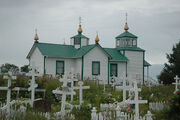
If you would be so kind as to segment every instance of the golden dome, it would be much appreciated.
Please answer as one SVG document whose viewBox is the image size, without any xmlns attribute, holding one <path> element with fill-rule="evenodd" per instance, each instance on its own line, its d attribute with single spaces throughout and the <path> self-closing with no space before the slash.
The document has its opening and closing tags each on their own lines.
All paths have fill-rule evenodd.
<svg viewBox="0 0 180 120">
<path fill-rule="evenodd" d="M 82 29 L 80 24 L 79 26 L 78 31 L 78 33 L 82 33 Z"/>
<path fill-rule="evenodd" d="M 127 23 L 126 21 L 124 28 L 124 29 L 126 32 L 129 28 Z"/>
<path fill-rule="evenodd" d="M 34 40 L 38 41 L 39 39 L 38 34 L 36 32 L 34 39 Z"/>
<path fill-rule="evenodd" d="M 95 43 L 98 43 L 99 42 L 99 38 L 97 33 L 95 40 Z"/>
</svg>

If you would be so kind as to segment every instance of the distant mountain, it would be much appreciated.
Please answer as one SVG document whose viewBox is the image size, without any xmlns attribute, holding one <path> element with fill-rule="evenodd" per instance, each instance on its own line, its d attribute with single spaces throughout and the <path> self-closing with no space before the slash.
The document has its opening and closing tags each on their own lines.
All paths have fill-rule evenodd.
<svg viewBox="0 0 180 120">
<path fill-rule="evenodd" d="M 158 76 L 163 69 L 164 68 L 164 64 L 152 64 L 152 66 L 150 66 L 149 70 L 150 74 L 149 72 L 150 76 L 151 77 L 157 80 L 157 74 Z M 145 76 L 146 74 L 146 68 L 145 70 Z"/>
</svg>

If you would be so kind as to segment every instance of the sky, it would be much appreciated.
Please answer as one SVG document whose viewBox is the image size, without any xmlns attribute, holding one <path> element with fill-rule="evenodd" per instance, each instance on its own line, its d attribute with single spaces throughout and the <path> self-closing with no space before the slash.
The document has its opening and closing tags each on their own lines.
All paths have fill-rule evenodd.
<svg viewBox="0 0 180 120">
<path fill-rule="evenodd" d="M 97 30 L 100 40 L 99 44 L 103 47 L 107 47 L 111 48 L 115 47 L 115 37 L 124 32 L 123 28 L 126 20 L 125 13 L 128 13 L 127 21 L 129 26 L 129 31 L 138 37 L 138 47 L 146 50 L 145 60 L 152 64 L 163 64 L 167 62 L 166 55 L 170 53 L 173 46 L 180 41 L 180 0 L 0 0 L 0 65 L 6 63 L 11 63 L 20 66 L 22 66 L 29 63 L 26 57 L 34 42 L 35 29 L 37 28 L 39 37 L 39 42 L 63 44 L 63 43 L 70 44 L 70 37 L 76 36 L 79 22 L 79 15 L 82 19 L 82 27 L 84 35 L 90 38 L 90 43 L 94 43 Z"/>
</svg>

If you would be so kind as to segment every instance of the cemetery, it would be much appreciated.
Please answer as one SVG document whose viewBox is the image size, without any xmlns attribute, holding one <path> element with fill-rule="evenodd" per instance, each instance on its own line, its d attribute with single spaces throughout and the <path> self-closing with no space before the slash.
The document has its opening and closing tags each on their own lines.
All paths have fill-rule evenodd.
<svg viewBox="0 0 180 120">
<path fill-rule="evenodd" d="M 7 72 L 9 73 L 0 76 L 0 119 L 4 120 L 5 119 L 25 119 L 38 119 L 51 120 L 49 119 L 70 120 L 72 119 L 77 120 L 102 120 L 106 119 L 123 120 L 158 120 L 164 110 L 165 111 L 171 109 L 171 101 L 174 96 L 180 96 L 179 88 L 180 80 L 176 75 L 175 82 L 171 85 L 166 85 L 166 86 L 159 84 L 150 86 L 148 85 L 142 85 L 137 83 L 136 80 L 132 81 L 132 79 L 125 77 L 121 78 L 123 79 L 122 84 L 113 84 L 107 85 L 101 84 L 96 80 L 85 80 L 87 81 L 78 80 L 74 74 L 69 74 L 61 78 L 60 76 L 54 77 L 43 76 L 37 73 L 34 66 L 30 66 L 31 71 L 25 75 L 13 75 L 12 72 Z M 176 107 L 180 105 L 176 103 Z"/>
<path fill-rule="evenodd" d="M 122 33 L 115 37 L 115 47 L 111 48 L 105 48 L 101 46 L 99 37 L 97 32 L 93 45 L 89 41 L 90 39 L 84 35 L 81 22 L 81 17 L 79 17 L 78 33 L 70 38 L 70 44 L 49 43 L 39 42 L 38 34 L 36 30 L 33 44 L 29 50 L 26 57 L 29 63 L 24 66 L 24 71 L 19 71 L 18 67 L 12 64 L 5 64 L 0 67 L 0 120 L 180 120 L 180 56 L 180 42 L 173 47 L 173 54 L 167 54 L 167 58 L 169 63 L 165 63 L 165 66 L 161 72 L 157 77 L 158 81 L 151 78 L 149 74 L 149 69 L 151 65 L 147 60 L 146 50 L 139 47 L 138 42 L 138 37 L 130 32 L 127 20 L 127 12 L 126 15 L 126 20 L 123 33 Z"/>
</svg>

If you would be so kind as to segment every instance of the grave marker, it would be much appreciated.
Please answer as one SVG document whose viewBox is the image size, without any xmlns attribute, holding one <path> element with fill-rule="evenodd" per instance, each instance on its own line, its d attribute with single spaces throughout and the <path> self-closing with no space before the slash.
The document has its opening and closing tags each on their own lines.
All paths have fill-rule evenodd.
<svg viewBox="0 0 180 120">
<path fill-rule="evenodd" d="M 6 107 L 7 113 L 10 113 L 10 109 L 11 95 L 11 87 L 10 89 L 11 85 L 11 81 L 16 79 L 16 76 L 14 76 L 13 77 L 12 72 L 8 72 L 8 75 L 3 76 L 3 79 L 8 79 L 8 86 L 6 87 L 0 87 L 0 90 L 7 90 L 7 96 Z M 19 88 L 14 88 L 14 90 L 19 90 Z"/>
<path fill-rule="evenodd" d="M 137 87 L 137 83 L 138 82 L 134 81 L 134 88 L 130 89 L 135 92 L 134 100 L 127 100 L 124 102 L 131 104 L 135 104 L 135 120 L 139 120 L 139 104 L 147 103 L 147 100 L 140 100 L 138 99 L 139 95 L 138 97 L 138 92 L 142 91 L 141 90 L 141 89 Z"/>
<path fill-rule="evenodd" d="M 59 90 L 57 87 L 57 89 L 52 91 L 54 95 L 55 94 L 61 94 L 62 95 L 61 102 L 61 112 L 62 118 L 65 114 L 65 105 L 67 104 L 66 101 L 66 95 L 73 95 L 71 94 L 75 95 L 76 94 L 73 90 L 73 89 L 68 87 L 67 84 L 69 80 L 70 82 L 70 79 L 63 79 L 65 78 L 59 80 L 62 82 L 63 82 L 62 90 Z"/>
<path fill-rule="evenodd" d="M 176 77 L 174 77 L 175 81 L 175 83 L 171 83 L 175 85 L 175 88 L 174 95 L 178 90 L 179 92 L 178 85 L 180 85 L 179 78 L 176 74 Z"/>
<path fill-rule="evenodd" d="M 35 68 L 34 64 L 31 64 L 33 65 L 28 67 L 32 70 L 30 72 L 25 75 L 33 77 L 32 78 L 30 84 L 30 88 L 29 86 L 28 91 L 31 91 L 31 104 L 30 102 L 31 106 L 32 107 L 33 107 L 35 96 L 35 90 L 38 86 L 39 85 L 35 83 L 35 77 L 38 76 L 43 76 L 41 75 L 36 73 L 36 66 Z"/>
<path fill-rule="evenodd" d="M 91 87 L 89 86 L 83 86 L 83 82 L 81 81 L 79 81 L 78 84 L 79 86 L 78 87 L 74 87 L 74 89 L 79 89 L 79 93 L 80 105 L 82 105 L 83 101 L 83 89 L 89 89 Z"/>
</svg>

